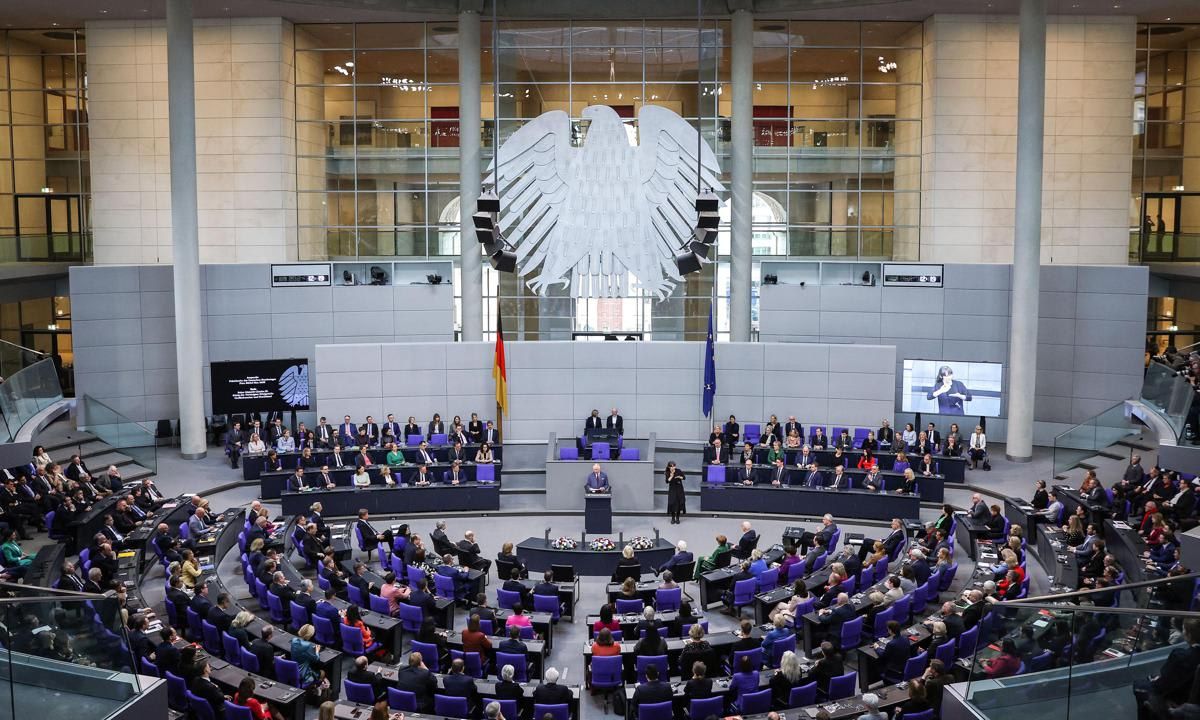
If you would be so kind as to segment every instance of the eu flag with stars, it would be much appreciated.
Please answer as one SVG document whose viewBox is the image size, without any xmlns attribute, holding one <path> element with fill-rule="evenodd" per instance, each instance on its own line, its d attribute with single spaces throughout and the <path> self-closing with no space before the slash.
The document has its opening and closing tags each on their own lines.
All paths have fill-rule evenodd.
<svg viewBox="0 0 1200 720">
<path fill-rule="evenodd" d="M 703 414 L 706 418 L 712 413 L 716 389 L 715 353 L 713 321 L 713 312 L 710 305 L 710 312 L 705 353 L 705 363 L 702 405 Z"/>
</svg>

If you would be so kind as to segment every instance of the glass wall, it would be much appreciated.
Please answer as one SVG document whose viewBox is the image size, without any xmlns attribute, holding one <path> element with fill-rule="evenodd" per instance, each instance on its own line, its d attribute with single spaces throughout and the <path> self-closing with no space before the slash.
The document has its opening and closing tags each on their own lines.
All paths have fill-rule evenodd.
<svg viewBox="0 0 1200 720">
<path fill-rule="evenodd" d="M 86 98 L 85 50 L 83 30 L 54 29 L 44 30 L 11 30 L 0 33 L 0 225 L 0 262 L 27 260 L 83 260 L 88 253 L 87 242 L 89 198 L 88 141 Z"/>
<path fill-rule="evenodd" d="M 1194 262 L 1200 260 L 1200 25 L 1172 25 L 1140 25 L 1138 33 L 1132 132 L 1133 164 L 1130 212 L 1130 256 L 1133 261 L 1159 262 L 1176 260 Z"/>
<path fill-rule="evenodd" d="M 916 246 L 920 187 L 921 24 L 885 23 L 758 21 L 754 41 L 754 255 L 758 258 L 832 256 L 893 258 Z M 299 217 L 302 259 L 401 256 L 454 258 L 459 253 L 457 29 L 453 22 L 296 26 L 296 54 Z M 481 23 L 481 138 L 486 167 L 496 146 L 530 119 L 552 110 L 566 111 L 577 122 L 588 104 L 607 104 L 625 119 L 633 143 L 638 112 L 645 105 L 666 106 L 697 127 L 717 155 L 729 185 L 731 108 L 729 26 L 726 20 L 682 21 L 501 21 L 497 28 Z M 500 312 L 507 332 L 526 339 L 570 339 L 578 333 L 638 334 L 648 339 L 703 339 L 713 298 L 719 336 L 728 337 L 729 207 L 723 206 L 716 263 L 689 277 L 664 302 L 639 294 L 613 299 L 573 298 L 566 289 L 551 297 L 536 297 L 519 278 L 485 269 L 485 328 L 492 329 Z"/>
</svg>

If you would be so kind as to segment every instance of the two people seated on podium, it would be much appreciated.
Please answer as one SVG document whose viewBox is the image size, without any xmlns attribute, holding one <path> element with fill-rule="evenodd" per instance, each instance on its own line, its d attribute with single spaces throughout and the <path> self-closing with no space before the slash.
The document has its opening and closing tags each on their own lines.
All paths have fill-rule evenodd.
<svg viewBox="0 0 1200 720">
<path fill-rule="evenodd" d="M 598 494 L 611 492 L 607 474 L 602 471 L 599 463 L 592 465 L 592 471 L 587 477 L 585 484 L 585 493 L 590 494 Z"/>
</svg>

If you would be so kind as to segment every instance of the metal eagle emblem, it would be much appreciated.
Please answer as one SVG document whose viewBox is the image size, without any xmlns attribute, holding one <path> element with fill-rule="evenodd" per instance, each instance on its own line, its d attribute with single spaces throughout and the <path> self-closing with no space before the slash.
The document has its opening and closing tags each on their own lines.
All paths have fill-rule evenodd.
<svg viewBox="0 0 1200 720">
<path fill-rule="evenodd" d="M 571 118 L 563 111 L 546 112 L 524 125 L 500 146 L 486 182 L 501 196 L 500 229 L 515 248 L 518 272 L 535 293 L 544 295 L 550 285 L 561 284 L 577 297 L 620 297 L 628 294 L 627 278 L 632 277 L 633 286 L 662 299 L 681 281 L 674 264 L 674 252 L 691 236 L 698 220 L 694 204 L 699 190 L 723 193 L 717 158 L 706 142 L 698 142 L 697 130 L 673 112 L 660 106 L 642 106 L 637 121 L 639 144 L 632 145 L 621 118 L 610 106 L 595 105 L 585 108 L 582 119 L 590 121 L 582 147 L 571 147 Z"/>
</svg>

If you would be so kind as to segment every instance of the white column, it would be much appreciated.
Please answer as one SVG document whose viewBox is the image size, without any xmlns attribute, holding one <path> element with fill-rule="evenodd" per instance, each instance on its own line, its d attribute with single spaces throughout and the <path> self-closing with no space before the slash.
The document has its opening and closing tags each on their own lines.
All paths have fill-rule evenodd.
<svg viewBox="0 0 1200 720">
<path fill-rule="evenodd" d="M 753 14 L 747 10 L 739 9 L 732 13 L 732 65 L 731 152 L 732 158 L 730 252 L 730 339 L 733 343 L 750 341 L 751 318 L 752 246 L 753 100 Z"/>
<path fill-rule="evenodd" d="M 482 283 L 481 250 L 474 231 L 472 216 L 475 212 L 480 191 L 480 145 L 481 123 L 480 88 L 480 16 L 475 10 L 464 10 L 458 14 L 458 51 L 460 96 L 459 109 L 460 196 L 461 222 L 460 236 L 462 341 L 482 341 Z"/>
<path fill-rule="evenodd" d="M 203 458 L 207 451 L 202 382 L 202 340 L 199 273 L 196 146 L 192 0 L 166 0 L 168 79 L 168 126 L 170 139 L 171 201 L 175 324 L 181 453 L 187 459 Z"/>
<path fill-rule="evenodd" d="M 1044 114 L 1046 50 L 1046 0 L 1021 0 L 1019 24 L 1019 53 L 1017 155 L 1011 312 L 1006 456 L 1012 461 L 1027 462 L 1032 461 L 1033 426 L 1036 376 L 1039 303 Z"/>
</svg>

